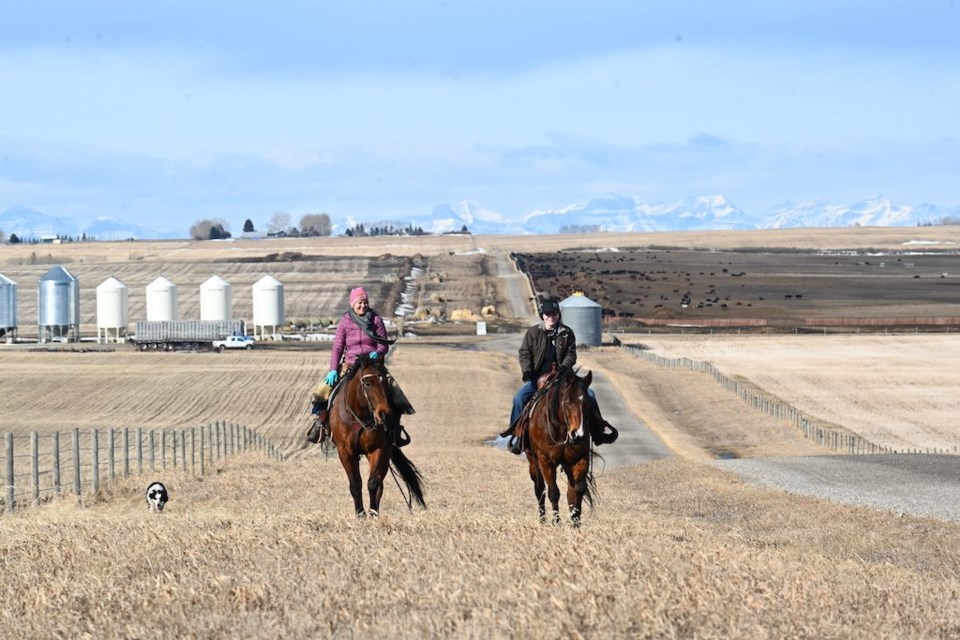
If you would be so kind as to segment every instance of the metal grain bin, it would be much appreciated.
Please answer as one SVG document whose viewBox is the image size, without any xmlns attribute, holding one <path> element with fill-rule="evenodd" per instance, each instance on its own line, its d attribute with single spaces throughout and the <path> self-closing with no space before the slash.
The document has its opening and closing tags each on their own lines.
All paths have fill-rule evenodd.
<svg viewBox="0 0 960 640">
<path fill-rule="evenodd" d="M 79 339 L 79 317 L 80 313 L 79 284 L 76 278 L 60 265 L 56 265 L 40 278 L 38 285 L 38 333 L 41 342 L 56 338 Z"/>
<path fill-rule="evenodd" d="M 227 321 L 232 319 L 232 286 L 219 276 L 215 275 L 200 285 L 200 320 L 218 320 Z"/>
<path fill-rule="evenodd" d="M 254 334 L 263 337 L 268 333 L 272 334 L 276 333 L 278 328 L 284 324 L 285 320 L 284 295 L 284 285 L 272 276 L 265 275 L 253 285 L 252 293 Z"/>
<path fill-rule="evenodd" d="M 127 336 L 128 322 L 128 287 L 115 278 L 110 277 L 99 285 L 96 290 L 97 320 L 98 342 L 108 342 L 112 339 L 116 342 L 121 342 Z"/>
<path fill-rule="evenodd" d="M 147 321 L 170 322 L 178 319 L 178 301 L 177 286 L 165 277 L 161 276 L 146 286 L 146 293 Z"/>
<path fill-rule="evenodd" d="M 595 346 L 601 346 L 602 324 L 602 306 L 580 293 L 575 293 L 559 303 L 564 324 L 570 327 L 575 333 L 578 345 Z"/>
<path fill-rule="evenodd" d="M 18 325 L 17 312 L 17 299 L 18 287 L 17 283 L 4 275 L 0 274 L 0 338 L 9 339 L 16 334 Z"/>
</svg>

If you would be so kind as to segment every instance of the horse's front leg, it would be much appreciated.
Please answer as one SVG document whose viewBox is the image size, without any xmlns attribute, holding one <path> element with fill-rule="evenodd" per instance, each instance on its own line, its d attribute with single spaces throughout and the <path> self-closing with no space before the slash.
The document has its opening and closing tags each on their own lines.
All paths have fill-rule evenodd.
<svg viewBox="0 0 960 640">
<path fill-rule="evenodd" d="M 583 500 L 588 488 L 589 460 L 585 457 L 567 469 L 566 472 L 568 482 L 567 493 L 567 500 L 570 512 L 570 516 L 571 522 L 574 527 L 579 527 L 581 523 L 582 505 Z"/>
<path fill-rule="evenodd" d="M 556 525 L 560 524 L 559 507 L 560 490 L 557 484 L 556 468 L 544 460 L 542 460 L 540 466 L 540 470 L 547 488 L 547 496 L 551 504 L 552 514 L 551 520 L 552 524 Z"/>
<path fill-rule="evenodd" d="M 372 517 L 378 517 L 380 502 L 382 498 L 384 486 L 384 480 L 389 468 L 389 459 L 386 448 L 381 448 L 376 450 L 367 456 L 370 470 L 367 484 L 370 508 L 369 515 Z"/>
<path fill-rule="evenodd" d="M 534 485 L 534 490 L 538 503 L 538 514 L 540 523 L 545 525 L 546 521 L 545 500 L 545 485 L 542 474 L 540 472 L 539 464 L 536 457 L 531 454 L 528 459 L 529 469 L 529 473 Z"/>
<path fill-rule="evenodd" d="M 338 447 L 338 451 L 339 457 L 348 477 L 350 492 L 354 502 L 355 513 L 357 517 L 365 517 L 365 512 L 362 497 L 362 481 L 360 471 L 359 458 L 352 456 L 345 452 L 343 447 Z"/>
</svg>

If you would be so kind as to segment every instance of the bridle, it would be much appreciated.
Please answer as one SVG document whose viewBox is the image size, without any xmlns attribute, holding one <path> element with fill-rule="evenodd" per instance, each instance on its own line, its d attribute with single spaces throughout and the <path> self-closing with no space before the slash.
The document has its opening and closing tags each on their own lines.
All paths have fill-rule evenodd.
<svg viewBox="0 0 960 640">
<path fill-rule="evenodd" d="M 343 403 L 353 420 L 359 424 L 365 429 L 369 430 L 380 426 L 377 420 L 377 415 L 374 409 L 374 402 L 370 396 L 369 390 L 372 384 L 368 379 L 376 379 L 380 382 L 382 390 L 385 384 L 384 375 L 379 372 L 361 374 L 359 382 L 361 391 L 367 406 L 367 413 L 371 415 L 371 420 L 365 420 L 360 417 L 347 402 Z M 352 376 L 351 379 L 355 378 L 357 376 Z"/>
<path fill-rule="evenodd" d="M 562 419 L 566 414 L 567 408 L 575 405 L 579 406 L 581 425 L 584 420 L 584 398 L 586 392 L 578 377 L 570 381 L 568 377 L 564 376 L 555 379 L 547 389 L 547 394 L 554 394 L 551 402 L 545 407 L 549 424 L 567 427 L 566 422 Z M 569 431 L 564 430 L 563 438 L 559 440 L 552 427 L 548 431 L 552 443 L 557 446 L 565 444 L 569 441 Z M 577 385 L 577 401 L 567 399 L 564 384 Z M 547 400 L 544 396 L 541 400 Z"/>
</svg>

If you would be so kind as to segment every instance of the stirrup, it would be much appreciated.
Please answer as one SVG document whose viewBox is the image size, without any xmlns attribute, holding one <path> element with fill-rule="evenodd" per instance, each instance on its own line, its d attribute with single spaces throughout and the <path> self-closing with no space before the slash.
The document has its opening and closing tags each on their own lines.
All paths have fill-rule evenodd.
<svg viewBox="0 0 960 640">
<path fill-rule="evenodd" d="M 509 442 L 507 448 L 512 454 L 517 455 L 521 454 L 523 452 L 522 441 L 522 437 L 513 436 Z"/>
<path fill-rule="evenodd" d="M 607 422 L 602 430 L 598 433 L 594 439 L 594 444 L 598 446 L 604 444 L 614 443 L 618 438 L 619 435 L 618 430 L 608 423 Z M 607 429 L 611 430 L 608 434 Z"/>
<path fill-rule="evenodd" d="M 320 441 L 325 430 L 322 424 L 318 418 L 315 417 L 305 436 L 306 440 L 312 443 L 316 443 Z"/>
<path fill-rule="evenodd" d="M 411 439 L 404 426 L 398 424 L 397 429 L 393 433 L 394 446 L 401 448 L 411 443 Z"/>
</svg>

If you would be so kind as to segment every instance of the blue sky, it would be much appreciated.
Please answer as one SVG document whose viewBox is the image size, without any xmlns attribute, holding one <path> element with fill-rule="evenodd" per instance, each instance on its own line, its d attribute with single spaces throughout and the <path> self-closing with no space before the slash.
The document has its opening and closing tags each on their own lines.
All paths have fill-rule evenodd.
<svg viewBox="0 0 960 640">
<path fill-rule="evenodd" d="M 153 228 L 186 228 L 200 218 L 222 218 L 237 232 L 248 217 L 263 229 L 273 212 L 328 213 L 335 224 L 350 216 L 360 220 L 403 219 L 426 215 L 436 204 L 471 201 L 510 219 L 615 193 L 655 203 L 716 194 L 755 214 L 778 204 L 824 198 L 843 205 L 882 194 L 899 204 L 960 205 L 960 39 L 960 0 L 919 2 L 845 1 L 768 2 L 644 1 L 590 3 L 565 1 L 327 2 L 72 2 L 3 2 L 0 29 L 0 210 L 23 205 L 83 223 L 103 215 Z"/>
</svg>

